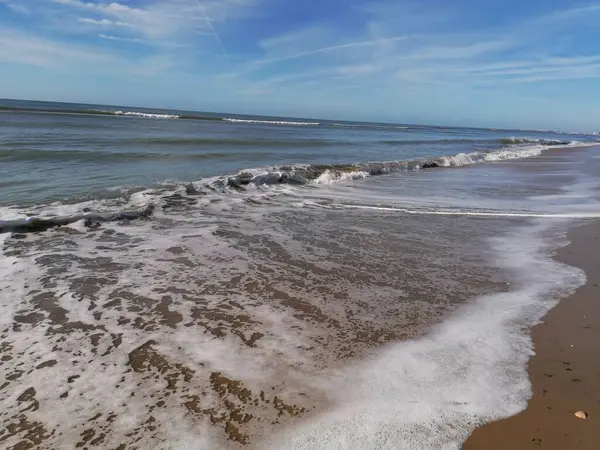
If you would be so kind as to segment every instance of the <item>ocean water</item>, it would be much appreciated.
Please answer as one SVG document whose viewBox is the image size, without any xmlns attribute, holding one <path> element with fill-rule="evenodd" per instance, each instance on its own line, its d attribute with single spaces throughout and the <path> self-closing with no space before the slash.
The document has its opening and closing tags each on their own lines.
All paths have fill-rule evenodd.
<svg viewBox="0 0 600 450">
<path fill-rule="evenodd" d="M 555 303 L 586 281 L 583 272 L 550 259 L 555 250 L 566 244 L 566 231 L 576 223 L 600 217 L 597 135 L 545 131 L 491 130 L 244 116 L 89 105 L 2 101 L 0 105 L 0 369 L 0 443 L 10 449 L 16 445 L 53 449 L 73 447 L 191 449 L 239 448 L 276 449 L 457 449 L 477 424 L 518 413 L 531 395 L 526 366 L 532 350 L 528 331 Z"/>
<path fill-rule="evenodd" d="M 179 184 L 205 181 L 213 177 L 231 176 L 245 170 L 255 174 L 257 170 L 297 165 L 348 165 L 372 162 L 406 162 L 461 154 L 484 153 L 471 158 L 475 160 L 513 157 L 515 152 L 536 152 L 545 145 L 558 145 L 575 141 L 584 142 L 598 140 L 599 136 L 536 131 L 498 130 L 387 124 L 354 123 L 338 121 L 255 117 L 222 114 L 140 109 L 114 106 L 86 105 L 0 100 L 0 186 L 3 190 L 0 205 L 29 204 L 54 201 L 68 202 L 119 197 L 123 191 L 130 193 L 143 188 L 174 187 Z M 467 156 L 443 163 L 462 165 L 470 162 Z M 301 176 L 289 181 L 304 182 Z"/>
</svg>

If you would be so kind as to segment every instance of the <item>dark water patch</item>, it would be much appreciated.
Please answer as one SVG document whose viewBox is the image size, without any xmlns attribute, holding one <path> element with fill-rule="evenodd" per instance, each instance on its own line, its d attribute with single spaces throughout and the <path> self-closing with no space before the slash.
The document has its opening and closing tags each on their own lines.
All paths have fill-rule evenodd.
<svg viewBox="0 0 600 450">
<path fill-rule="evenodd" d="M 93 163 L 112 162 L 143 161 L 191 161 L 217 159 L 233 159 L 250 156 L 248 154 L 228 152 L 190 153 L 186 154 L 147 152 L 117 152 L 74 150 L 45 150 L 26 148 L 22 148 L 15 150 L 0 150 L 0 161 L 88 161 Z M 252 154 L 253 157 L 264 157 L 268 154 L 262 153 Z"/>
<path fill-rule="evenodd" d="M 285 148 L 296 147 L 301 148 L 305 147 L 309 148 L 314 147 L 349 145 L 348 143 L 340 140 L 312 139 L 306 139 L 288 140 L 290 139 L 271 140 L 258 138 L 248 139 L 240 139 L 224 137 L 212 138 L 180 138 L 159 137 L 155 138 L 146 138 L 124 139 L 123 144 L 171 146 L 199 146 L 222 147 L 272 147 Z"/>
</svg>

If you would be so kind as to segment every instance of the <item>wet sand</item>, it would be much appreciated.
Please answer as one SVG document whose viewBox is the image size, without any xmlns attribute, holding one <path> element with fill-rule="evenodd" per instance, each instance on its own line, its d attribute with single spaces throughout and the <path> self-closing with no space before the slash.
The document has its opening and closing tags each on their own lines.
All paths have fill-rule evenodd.
<svg viewBox="0 0 600 450">
<path fill-rule="evenodd" d="M 584 269 L 589 280 L 570 297 L 561 301 L 532 331 L 536 354 L 529 362 L 529 372 L 533 387 L 533 396 L 526 410 L 516 416 L 484 426 L 476 430 L 464 445 L 462 450 L 527 449 L 567 450 L 574 449 L 600 449 L 600 361 L 598 350 L 600 339 L 600 222 L 593 220 L 569 231 L 570 245 L 560 250 L 556 256 L 556 260 Z M 579 419 L 573 414 L 579 410 L 589 414 L 587 420 Z"/>
</svg>

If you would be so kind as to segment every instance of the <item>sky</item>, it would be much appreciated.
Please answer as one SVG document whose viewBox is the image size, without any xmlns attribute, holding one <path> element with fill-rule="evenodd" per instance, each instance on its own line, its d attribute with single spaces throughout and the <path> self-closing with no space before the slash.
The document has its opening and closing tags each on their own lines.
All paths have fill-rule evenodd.
<svg viewBox="0 0 600 450">
<path fill-rule="evenodd" d="M 575 0 L 381 0 L 120 0 L 115 2 L 94 0 L 0 0 L 0 98 L 61 101 L 238 113 L 410 123 L 596 131 L 600 127 L 600 3 Z"/>
</svg>

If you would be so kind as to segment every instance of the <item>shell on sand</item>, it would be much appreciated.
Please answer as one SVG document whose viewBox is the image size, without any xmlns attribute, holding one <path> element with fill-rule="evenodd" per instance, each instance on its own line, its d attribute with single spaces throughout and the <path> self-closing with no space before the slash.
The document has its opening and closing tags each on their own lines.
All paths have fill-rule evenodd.
<svg viewBox="0 0 600 450">
<path fill-rule="evenodd" d="M 586 419 L 588 418 L 588 414 L 586 412 L 582 411 L 577 411 L 576 413 L 575 411 L 575 416 L 581 419 Z"/>
</svg>

